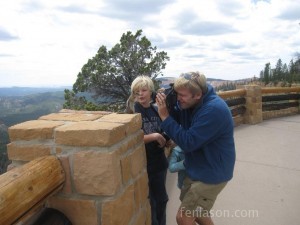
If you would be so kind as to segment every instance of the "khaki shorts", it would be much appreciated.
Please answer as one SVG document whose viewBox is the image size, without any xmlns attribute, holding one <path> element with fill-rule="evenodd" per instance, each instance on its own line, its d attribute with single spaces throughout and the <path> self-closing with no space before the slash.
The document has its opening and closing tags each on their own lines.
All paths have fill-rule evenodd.
<svg viewBox="0 0 300 225">
<path fill-rule="evenodd" d="M 187 176 L 184 180 L 180 195 L 181 205 L 180 207 L 182 211 L 184 211 L 186 215 L 188 214 L 193 217 L 201 217 L 201 212 L 209 213 L 209 212 L 213 206 L 216 199 L 218 195 L 222 190 L 226 186 L 227 182 L 225 182 L 218 184 L 207 184 L 200 181 L 193 181 L 189 178 Z"/>
</svg>

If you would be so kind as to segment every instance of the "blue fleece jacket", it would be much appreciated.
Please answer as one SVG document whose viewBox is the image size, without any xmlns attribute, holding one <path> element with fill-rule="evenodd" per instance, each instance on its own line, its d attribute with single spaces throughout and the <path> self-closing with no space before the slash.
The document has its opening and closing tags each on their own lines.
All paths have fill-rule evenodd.
<svg viewBox="0 0 300 225">
<path fill-rule="evenodd" d="M 233 134 L 234 130 L 234 126 L 232 116 L 230 110 L 224 100 L 219 97 L 215 92 L 212 86 L 208 84 L 208 90 L 202 98 L 202 100 L 193 110 L 189 109 L 180 110 L 176 117 L 179 123 L 176 122 L 173 117 L 169 116 L 162 122 L 161 127 L 173 141 L 183 149 L 185 153 L 185 160 L 184 164 L 188 175 L 192 180 L 198 180 L 210 184 L 218 184 L 230 180 L 233 175 L 235 160 L 235 147 Z"/>
</svg>

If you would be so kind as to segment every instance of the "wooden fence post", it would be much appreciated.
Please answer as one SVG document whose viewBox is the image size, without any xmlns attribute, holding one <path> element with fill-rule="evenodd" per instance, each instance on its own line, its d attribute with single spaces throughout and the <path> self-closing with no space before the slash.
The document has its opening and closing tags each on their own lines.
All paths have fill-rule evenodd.
<svg viewBox="0 0 300 225">
<path fill-rule="evenodd" d="M 246 97 L 245 95 L 246 101 L 246 111 L 244 117 L 244 119 L 245 123 L 252 124 L 254 124 L 261 123 L 263 119 L 262 112 L 262 96 L 261 87 L 257 85 L 245 85 L 246 93 Z"/>
</svg>

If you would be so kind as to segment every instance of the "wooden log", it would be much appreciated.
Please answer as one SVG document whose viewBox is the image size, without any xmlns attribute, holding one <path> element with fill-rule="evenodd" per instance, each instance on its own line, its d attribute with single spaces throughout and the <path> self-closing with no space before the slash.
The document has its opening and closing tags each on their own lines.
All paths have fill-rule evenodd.
<svg viewBox="0 0 300 225">
<path fill-rule="evenodd" d="M 242 105 L 246 103 L 246 99 L 244 98 L 234 98 L 232 99 L 226 99 L 225 101 L 229 107 L 240 105 Z"/>
<path fill-rule="evenodd" d="M 282 94 L 280 95 L 268 95 L 262 96 L 262 102 L 281 101 L 288 100 L 299 100 L 300 98 L 300 94 Z"/>
<path fill-rule="evenodd" d="M 262 88 L 262 91 L 261 89 L 262 94 L 280 93 L 285 93 L 300 92 L 300 87 L 275 87 L 273 88 Z"/>
<path fill-rule="evenodd" d="M 235 90 L 227 91 L 223 92 L 219 92 L 217 93 L 221 98 L 225 99 L 233 97 L 245 97 L 246 93 L 246 90 L 244 89 L 239 89 Z"/>
<path fill-rule="evenodd" d="M 35 220 L 36 222 L 40 217 L 43 212 L 47 209 L 45 205 L 48 197 L 52 196 L 53 195 L 61 190 L 63 185 L 62 185 L 58 187 L 53 191 L 46 196 L 33 207 L 24 214 L 13 223 L 13 225 L 31 225 L 35 224 Z M 39 223 L 38 225 L 40 225 Z"/>
<path fill-rule="evenodd" d="M 262 106 L 262 110 L 265 111 L 271 111 L 284 109 L 289 108 L 295 107 L 299 107 L 299 102 L 288 102 L 284 103 L 279 103 L 263 104 Z"/>
<path fill-rule="evenodd" d="M 242 106 L 238 106 L 236 107 L 231 109 L 232 118 L 233 117 L 234 117 L 238 115 L 243 115 L 246 111 L 246 107 L 241 105 Z"/>
<path fill-rule="evenodd" d="M 65 175 L 59 160 L 54 156 L 43 157 L 38 158 L 20 167 L 15 168 L 5 173 L 0 176 L 0 224 L 13 224 L 37 206 L 42 201 L 58 189 L 64 183 Z"/>
</svg>

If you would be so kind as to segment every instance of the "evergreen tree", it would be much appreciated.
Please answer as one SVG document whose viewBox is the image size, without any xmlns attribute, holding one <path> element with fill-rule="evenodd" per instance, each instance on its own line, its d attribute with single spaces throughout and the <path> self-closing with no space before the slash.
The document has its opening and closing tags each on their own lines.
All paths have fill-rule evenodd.
<svg viewBox="0 0 300 225">
<path fill-rule="evenodd" d="M 263 81 L 264 81 L 264 73 L 263 69 L 260 73 L 260 80 Z"/>
<path fill-rule="evenodd" d="M 282 68 L 282 79 L 283 81 L 287 81 L 288 73 L 289 73 L 288 68 L 286 63 L 285 62 Z"/>
<path fill-rule="evenodd" d="M 270 81 L 271 73 L 270 63 L 266 63 L 268 64 L 265 64 L 265 68 L 263 74 L 264 80 L 263 80 L 267 85 Z"/>
<path fill-rule="evenodd" d="M 296 71 L 296 66 L 293 60 L 293 58 L 290 62 L 289 67 L 289 77 L 288 82 L 291 83 L 295 81 Z"/>
<path fill-rule="evenodd" d="M 283 64 L 282 60 L 280 59 L 279 58 L 274 69 L 272 69 L 270 63 L 265 64 L 265 68 L 264 70 L 260 72 L 260 80 L 266 84 L 270 82 L 274 82 L 275 85 L 279 80 L 283 82 L 282 86 L 289 86 L 294 82 L 300 82 L 300 53 L 295 53 L 295 59 L 291 59 L 288 66 L 287 65 L 286 63 Z"/>
<path fill-rule="evenodd" d="M 282 60 L 280 59 L 279 58 L 276 64 L 276 66 L 274 70 L 273 79 L 274 82 L 282 81 L 283 75 L 283 69 Z"/>
<path fill-rule="evenodd" d="M 157 52 L 157 47 L 152 47 L 151 43 L 144 35 L 142 38 L 142 30 L 138 30 L 134 35 L 129 31 L 121 36 L 120 42 L 114 46 L 110 51 L 105 46 L 101 46 L 95 56 L 91 59 L 82 67 L 81 72 L 77 75 L 77 79 L 73 86 L 73 91 L 65 90 L 65 101 L 64 108 L 94 110 L 106 110 L 109 105 L 113 104 L 124 105 L 130 94 L 130 86 L 133 80 L 139 75 L 145 75 L 151 77 L 155 82 L 155 78 L 159 75 L 163 75 L 161 71 L 166 65 L 166 61 L 170 59 L 165 51 Z M 81 99 L 78 99 L 78 93 L 88 92 L 92 94 L 93 99 L 101 99 L 102 105 L 97 105 L 97 101 L 95 104 L 90 101 L 83 95 Z"/>
<path fill-rule="evenodd" d="M 300 53 L 297 53 L 295 54 L 296 58 L 294 65 L 295 76 L 295 80 L 296 82 L 300 82 Z"/>
</svg>

